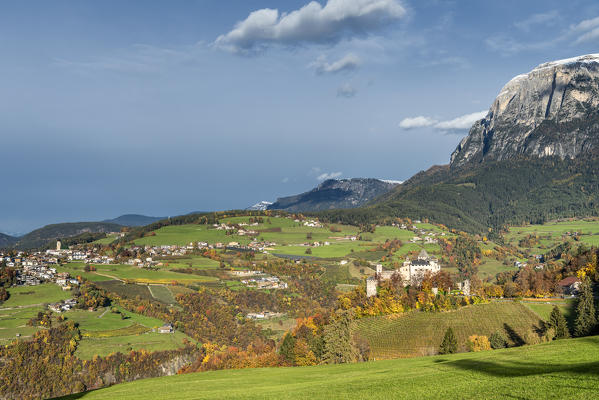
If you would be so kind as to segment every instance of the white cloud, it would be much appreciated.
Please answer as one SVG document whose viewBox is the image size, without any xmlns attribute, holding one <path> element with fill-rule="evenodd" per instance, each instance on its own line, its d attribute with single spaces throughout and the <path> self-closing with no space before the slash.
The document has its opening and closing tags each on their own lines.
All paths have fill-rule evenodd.
<svg viewBox="0 0 599 400">
<path fill-rule="evenodd" d="M 431 117 L 421 116 L 403 119 L 399 124 L 400 128 L 406 130 L 418 128 L 431 127 L 436 130 L 448 132 L 468 130 L 477 121 L 485 117 L 488 111 L 481 111 L 460 116 L 450 120 L 440 121 Z"/>
<path fill-rule="evenodd" d="M 586 31 L 591 30 L 597 27 L 599 27 L 599 17 L 595 17 L 595 18 L 584 20 L 570 28 L 574 31 Z"/>
<path fill-rule="evenodd" d="M 318 176 L 317 177 L 316 179 L 320 181 L 322 181 L 330 179 L 335 179 L 341 176 L 342 176 L 342 172 L 332 172 L 328 173 L 324 173 Z"/>
<path fill-rule="evenodd" d="M 559 15 L 557 11 L 553 10 L 545 13 L 534 14 L 524 20 L 515 22 L 514 26 L 526 32 L 530 31 L 531 27 L 537 25 L 546 25 L 558 19 Z"/>
<path fill-rule="evenodd" d="M 409 117 L 402 120 L 399 124 L 400 128 L 407 130 L 417 128 L 427 127 L 435 125 L 438 121 L 432 118 L 424 116 L 419 116 L 415 117 Z"/>
<path fill-rule="evenodd" d="M 327 62 L 326 56 L 321 56 L 309 66 L 314 68 L 317 74 L 338 73 L 344 71 L 348 71 L 357 69 L 360 65 L 361 61 L 359 57 L 352 53 L 349 53 L 340 59 L 331 63 Z"/>
<path fill-rule="evenodd" d="M 357 89 L 352 86 L 351 84 L 347 83 L 338 88 L 337 91 L 337 97 L 341 97 L 348 98 L 354 97 L 357 93 Z"/>
<path fill-rule="evenodd" d="M 590 19 L 584 20 L 577 24 L 571 27 L 571 30 L 577 34 L 578 36 L 575 43 L 580 43 L 592 40 L 599 38 L 599 17 Z"/>
<path fill-rule="evenodd" d="M 273 44 L 279 44 L 291 46 L 306 43 L 333 43 L 344 37 L 367 34 L 379 29 L 403 17 L 407 13 L 398 0 L 328 0 L 324 7 L 316 1 L 312 1 L 299 9 L 289 12 L 281 12 L 277 9 L 262 9 L 251 12 L 246 19 L 237 23 L 233 30 L 217 38 L 215 42 L 216 46 L 238 53 L 250 53 L 264 49 Z"/>
<path fill-rule="evenodd" d="M 594 17 L 569 26 L 568 28 L 559 30 L 552 26 L 551 30 L 558 33 L 551 36 L 549 34 L 545 39 L 534 42 L 527 42 L 505 34 L 501 34 L 489 37 L 485 41 L 486 45 L 492 50 L 500 52 L 505 56 L 509 56 L 526 51 L 535 51 L 551 49 L 555 48 L 559 46 L 563 47 L 599 39 L 599 17 Z M 559 25 L 560 18 L 553 18 L 553 13 L 535 14 L 527 20 L 515 24 L 517 27 L 519 23 L 521 28 L 536 24 L 555 25 Z"/>
<path fill-rule="evenodd" d="M 451 120 L 439 122 L 434 127 L 439 130 L 459 130 L 470 129 L 475 122 L 483 118 L 487 115 L 488 111 L 481 111 L 477 112 L 468 114 L 455 118 Z"/>
</svg>

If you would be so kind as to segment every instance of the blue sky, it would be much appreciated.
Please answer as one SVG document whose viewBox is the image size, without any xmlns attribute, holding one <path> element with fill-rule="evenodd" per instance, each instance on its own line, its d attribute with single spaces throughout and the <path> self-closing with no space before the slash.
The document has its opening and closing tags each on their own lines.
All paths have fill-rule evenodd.
<svg viewBox="0 0 599 400">
<path fill-rule="evenodd" d="M 599 52 L 599 4 L 595 1 L 444 1 L 436 0 L 202 1 L 55 1 L 3 2 L 0 8 L 0 164 L 3 186 L 0 202 L 0 231 L 22 233 L 48 223 L 105 219 L 131 212 L 162 216 L 201 210 L 242 208 L 257 202 L 308 190 L 327 177 L 372 177 L 403 180 L 434 164 L 444 164 L 472 121 L 488 108 L 508 79 L 549 60 Z"/>
</svg>

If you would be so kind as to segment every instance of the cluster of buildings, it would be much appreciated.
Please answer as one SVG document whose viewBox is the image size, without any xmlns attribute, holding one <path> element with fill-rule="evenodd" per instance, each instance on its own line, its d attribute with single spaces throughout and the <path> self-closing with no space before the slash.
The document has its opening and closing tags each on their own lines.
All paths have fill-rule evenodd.
<svg viewBox="0 0 599 400">
<path fill-rule="evenodd" d="M 8 266 L 16 269 L 17 273 L 16 279 L 17 285 L 35 286 L 45 282 L 53 282 L 59 285 L 65 290 L 69 290 L 74 286 L 79 285 L 78 280 L 70 277 L 68 273 L 64 272 L 58 272 L 54 266 L 66 258 L 64 257 L 56 257 L 55 253 L 38 252 L 28 255 L 21 252 L 15 256 L 11 256 L 0 253 L 0 260 Z"/>
<path fill-rule="evenodd" d="M 247 319 L 256 320 L 260 320 L 276 318 L 283 316 L 283 313 L 278 313 L 267 311 L 262 311 L 264 312 L 252 313 L 248 313 L 246 316 Z"/>
<path fill-rule="evenodd" d="M 48 309 L 49 309 L 54 312 L 59 313 L 68 311 L 75 307 L 76 303 L 76 300 L 72 299 L 68 299 L 61 302 L 55 303 L 48 305 Z"/>
<path fill-rule="evenodd" d="M 265 277 L 247 279 L 240 281 L 248 287 L 259 289 L 287 289 L 289 285 L 285 282 L 281 281 L 278 277 L 272 276 L 263 276 Z"/>
</svg>

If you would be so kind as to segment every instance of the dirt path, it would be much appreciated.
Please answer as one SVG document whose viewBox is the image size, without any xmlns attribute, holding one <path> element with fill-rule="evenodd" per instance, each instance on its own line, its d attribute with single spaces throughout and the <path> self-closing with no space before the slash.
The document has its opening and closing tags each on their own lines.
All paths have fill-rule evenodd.
<svg viewBox="0 0 599 400">
<path fill-rule="evenodd" d="M 94 274 L 101 276 L 107 277 L 113 279 L 113 280 L 117 280 L 124 283 L 125 282 L 124 280 L 114 276 L 106 274 L 104 274 L 94 271 Z"/>
</svg>

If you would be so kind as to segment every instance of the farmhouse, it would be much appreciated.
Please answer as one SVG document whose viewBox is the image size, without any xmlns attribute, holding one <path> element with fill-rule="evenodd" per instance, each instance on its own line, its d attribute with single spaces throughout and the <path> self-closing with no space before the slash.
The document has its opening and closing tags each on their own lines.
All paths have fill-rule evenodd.
<svg viewBox="0 0 599 400">
<path fill-rule="evenodd" d="M 174 332 L 174 328 L 173 324 L 169 323 L 168 323 L 166 324 L 165 324 L 159 328 L 158 327 L 158 332 L 161 333 L 172 333 Z"/>
<path fill-rule="evenodd" d="M 573 295 L 577 293 L 578 293 L 581 284 L 581 280 L 578 278 L 574 276 L 570 276 L 561 280 L 558 284 L 564 294 L 569 295 Z"/>
</svg>

